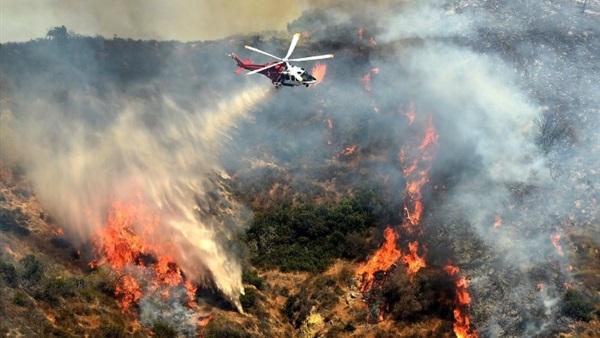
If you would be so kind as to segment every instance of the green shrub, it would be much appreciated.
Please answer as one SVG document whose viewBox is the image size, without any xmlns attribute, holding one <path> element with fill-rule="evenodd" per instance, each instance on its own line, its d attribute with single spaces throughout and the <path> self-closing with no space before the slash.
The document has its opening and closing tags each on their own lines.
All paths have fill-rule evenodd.
<svg viewBox="0 0 600 338">
<path fill-rule="evenodd" d="M 124 327 L 115 323 L 102 323 L 99 329 L 97 337 L 100 338 L 100 337 L 105 338 L 118 338 L 125 337 L 125 331 Z"/>
<path fill-rule="evenodd" d="M 259 290 L 263 290 L 264 284 L 263 286 L 264 280 L 264 279 L 258 275 L 258 271 L 255 269 L 244 269 L 243 273 L 242 274 L 242 282 L 246 284 L 249 284 L 254 286 Z"/>
<path fill-rule="evenodd" d="M 17 234 L 22 236 L 26 236 L 30 234 L 30 230 L 20 224 L 27 222 L 27 216 L 22 212 L 20 207 L 18 207 L 13 210 L 9 210 L 4 208 L 0 208 L 0 231 L 9 231 Z"/>
<path fill-rule="evenodd" d="M 56 306 L 61 298 L 74 296 L 76 294 L 77 284 L 76 280 L 72 278 L 50 277 L 52 278 L 45 278 L 41 283 L 39 290 L 36 292 L 35 297 L 40 300 L 46 301 Z"/>
<path fill-rule="evenodd" d="M 309 295 L 300 293 L 291 296 L 287 299 L 282 312 L 290 321 L 290 322 L 295 328 L 299 328 L 308 316 L 309 316 L 312 306 L 316 305 L 316 301 L 309 299 Z"/>
<path fill-rule="evenodd" d="M 104 266 L 95 269 L 90 272 L 85 278 L 84 284 L 90 287 L 93 291 L 97 290 L 111 297 L 114 297 L 114 291 L 117 284 L 117 280 L 116 275 L 111 272 L 109 268 Z"/>
<path fill-rule="evenodd" d="M 290 320 L 294 318 L 296 313 L 301 309 L 302 305 L 300 299 L 300 297 L 296 294 L 287 298 L 283 308 L 282 313 Z"/>
<path fill-rule="evenodd" d="M 22 277 L 27 280 L 34 282 L 38 282 L 42 279 L 44 272 L 44 267 L 42 262 L 33 254 L 29 254 L 20 260 L 20 262 L 23 268 Z"/>
<path fill-rule="evenodd" d="M 177 331 L 174 327 L 167 323 L 160 321 L 156 321 L 153 325 L 151 329 L 154 334 L 154 337 L 159 338 L 171 338 L 179 336 Z"/>
<path fill-rule="evenodd" d="M 352 323 L 348 323 L 344 326 L 343 330 L 344 332 L 348 332 L 350 333 L 355 331 L 356 329 L 356 328 Z"/>
<path fill-rule="evenodd" d="M 257 294 L 254 288 L 246 288 L 244 289 L 244 293 L 240 298 L 240 302 L 244 311 L 246 312 L 250 312 L 250 310 L 256 306 L 257 300 Z"/>
<path fill-rule="evenodd" d="M 18 283 L 18 274 L 14 264 L 0 261 L 0 275 L 1 275 L 8 286 L 13 288 L 17 287 Z"/>
<path fill-rule="evenodd" d="M 28 304 L 29 300 L 28 301 L 28 296 L 23 292 L 19 290 L 14 293 L 13 298 L 12 300 L 14 304 L 20 306 L 24 306 Z"/>
<path fill-rule="evenodd" d="M 239 328 L 231 327 L 217 327 L 219 328 L 212 327 L 208 327 L 203 336 L 203 337 L 208 338 L 244 338 L 248 336 L 243 333 Z"/>
<path fill-rule="evenodd" d="M 592 320 L 594 308 L 594 303 L 591 298 L 586 296 L 580 292 L 573 289 L 568 289 L 563 300 L 562 311 L 563 314 L 578 320 L 588 321 Z"/>
<path fill-rule="evenodd" d="M 374 226 L 377 219 L 381 216 L 383 208 L 382 203 L 374 192 L 366 191 L 359 191 L 355 196 L 344 198 L 337 204 L 299 204 L 294 206 L 287 204 L 264 211 L 256 211 L 255 216 L 249 230 L 246 235 L 246 241 L 251 249 L 251 259 L 253 264 L 267 268 L 276 268 L 282 271 L 305 271 L 315 273 L 321 272 L 328 268 L 336 258 L 354 258 L 364 255 L 367 249 L 367 243 L 364 239 L 370 227 Z"/>
<path fill-rule="evenodd" d="M 236 323 L 230 322 L 221 318 L 217 318 L 209 323 L 206 327 L 201 337 L 208 338 L 252 338 L 252 335 L 246 332 L 241 328 Z"/>
</svg>

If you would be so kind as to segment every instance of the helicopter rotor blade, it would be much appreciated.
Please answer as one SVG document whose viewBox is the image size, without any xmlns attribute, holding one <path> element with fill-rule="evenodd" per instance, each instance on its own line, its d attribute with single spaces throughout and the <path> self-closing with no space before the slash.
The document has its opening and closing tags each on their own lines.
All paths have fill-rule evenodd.
<svg viewBox="0 0 600 338">
<path fill-rule="evenodd" d="M 246 73 L 246 75 L 250 75 L 255 74 L 260 72 L 278 65 L 284 63 L 284 61 L 280 61 L 266 66 Z"/>
<path fill-rule="evenodd" d="M 263 51 L 254 47 L 252 47 L 247 45 L 243 46 L 247 49 L 251 50 L 255 52 L 261 53 L 261 54 L 269 56 L 278 60 L 283 61 L 282 59 L 269 53 Z"/>
<path fill-rule="evenodd" d="M 296 72 L 291 72 L 291 74 L 295 77 L 298 82 L 302 82 L 305 80 Z"/>
<path fill-rule="evenodd" d="M 304 80 L 299 73 L 297 67 L 293 67 L 288 63 L 286 62 L 287 69 L 289 69 L 289 73 L 293 76 L 294 76 L 297 81 L 301 83 L 304 81 Z"/>
<path fill-rule="evenodd" d="M 282 59 L 287 60 L 294 50 L 298 42 L 300 37 L 300 33 L 295 33 L 291 42 L 290 46 L 286 55 L 286 56 Z"/>
<path fill-rule="evenodd" d="M 333 58 L 335 56 L 332 54 L 326 54 L 328 55 L 323 55 L 306 57 L 293 59 L 289 59 L 288 61 L 296 62 L 307 61 L 317 60 L 329 58 Z"/>
</svg>

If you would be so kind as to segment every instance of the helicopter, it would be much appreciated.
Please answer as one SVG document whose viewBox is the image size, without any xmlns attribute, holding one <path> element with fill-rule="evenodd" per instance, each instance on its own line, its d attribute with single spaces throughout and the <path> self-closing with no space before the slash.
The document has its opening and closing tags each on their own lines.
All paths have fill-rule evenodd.
<svg viewBox="0 0 600 338">
<path fill-rule="evenodd" d="M 303 68 L 289 63 L 290 62 L 297 62 L 318 60 L 335 57 L 331 54 L 290 59 L 289 58 L 294 50 L 300 38 L 300 33 L 296 33 L 293 37 L 287 53 L 285 57 L 281 58 L 245 44 L 245 48 L 276 59 L 276 61 L 264 64 L 253 64 L 249 58 L 245 62 L 234 53 L 228 55 L 237 62 L 238 68 L 236 74 L 245 69 L 250 71 L 245 74 L 250 75 L 260 73 L 268 77 L 276 88 L 283 86 L 288 86 L 293 87 L 303 85 L 306 87 L 317 82 L 316 78 L 310 74 Z"/>
</svg>

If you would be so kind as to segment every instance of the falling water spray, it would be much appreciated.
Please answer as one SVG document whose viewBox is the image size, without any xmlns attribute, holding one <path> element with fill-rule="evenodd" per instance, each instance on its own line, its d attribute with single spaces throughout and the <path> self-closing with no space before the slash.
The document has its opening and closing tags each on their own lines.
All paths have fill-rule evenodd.
<svg viewBox="0 0 600 338">
<path fill-rule="evenodd" d="M 235 236 L 243 231 L 244 223 L 241 216 L 245 213 L 244 207 L 237 203 L 227 189 L 227 173 L 221 168 L 219 153 L 230 138 L 238 122 L 249 118 L 253 109 L 268 97 L 269 90 L 264 87 L 253 87 L 214 102 L 204 103 L 202 107 L 184 108 L 171 98 L 159 94 L 145 101 L 116 95 L 111 105 L 123 107 L 113 118 L 106 118 L 101 124 L 85 116 L 73 118 L 49 102 L 43 111 L 32 108 L 30 117 L 21 117 L 9 126 L 13 130 L 11 143 L 20 145 L 19 149 L 11 149 L 12 153 L 28 150 L 21 158 L 39 199 L 47 210 L 62 224 L 66 234 L 77 244 L 96 243 L 96 263 L 109 262 L 115 250 L 106 250 L 109 246 L 106 230 L 116 203 L 139 206 L 135 210 L 145 210 L 145 215 L 137 218 L 126 215 L 130 222 L 126 227 L 128 232 L 133 232 L 143 246 L 141 253 L 152 253 L 159 261 L 164 254 L 177 265 L 187 280 L 199 283 L 210 282 L 240 310 L 239 295 L 243 292 L 240 264 L 231 243 Z M 136 264 L 125 261 L 123 266 Z"/>
</svg>

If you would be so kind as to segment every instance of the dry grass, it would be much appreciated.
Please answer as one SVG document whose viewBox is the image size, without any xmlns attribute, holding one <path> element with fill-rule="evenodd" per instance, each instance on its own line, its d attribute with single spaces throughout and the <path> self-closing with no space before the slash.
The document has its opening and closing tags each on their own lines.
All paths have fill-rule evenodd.
<svg viewBox="0 0 600 338">
<path fill-rule="evenodd" d="M 0 207 L 13 215 L 16 209 L 27 221 L 18 222 L 29 231 L 27 235 L 21 234 L 10 231 L 0 231 L 1 256 L 2 262 L 16 266 L 18 272 L 21 268 L 18 262 L 25 256 L 32 255 L 43 264 L 43 280 L 81 280 L 85 283 L 68 292 L 74 293 L 66 299 L 61 296 L 57 297 L 57 303 L 53 304 L 39 294 L 39 285 L 27 283 L 22 276 L 16 288 L 8 287 L 0 278 L 0 333 L 10 337 L 50 336 L 54 335 L 65 336 L 99 336 L 103 326 L 112 325 L 123 328 L 135 336 L 145 336 L 145 330 L 135 323 L 135 319 L 122 314 L 114 299 L 94 289 L 93 280 L 97 276 L 90 276 L 86 261 L 82 258 L 76 258 L 72 256 L 73 247 L 63 248 L 53 245 L 51 239 L 55 237 L 58 227 L 44 210 L 33 194 L 29 183 L 17 168 L 10 167 L 0 162 Z"/>
<path fill-rule="evenodd" d="M 398 322 L 389 317 L 375 324 L 369 324 L 366 320 L 367 309 L 358 290 L 357 281 L 354 275 L 357 265 L 349 262 L 338 261 L 321 275 L 311 275 L 307 273 L 284 273 L 277 271 L 266 271 L 258 273 L 264 280 L 264 288 L 257 291 L 259 305 L 263 311 L 261 315 L 237 313 L 207 306 L 201 307 L 199 311 L 213 314 L 220 325 L 229 325 L 257 337 L 300 337 L 300 332 L 282 312 L 290 295 L 315 295 L 322 286 L 319 281 L 328 280 L 328 295 L 336 295 L 330 307 L 322 308 L 318 303 L 314 310 L 325 320 L 318 334 L 326 337 L 454 337 L 451 321 L 434 318 L 425 318 L 416 323 Z M 21 286 L 14 289 L 0 283 L 0 333 L 13 337 L 57 334 L 81 336 L 97 336 L 104 329 L 114 326 L 133 336 L 143 336 L 148 332 L 134 318 L 123 315 L 112 298 L 100 293 L 85 297 L 80 293 L 68 301 L 61 300 L 56 307 L 36 298 Z M 10 232 L 0 231 L 0 243 L 2 247 L 2 255 L 6 260 L 16 263 L 26 255 L 34 254 L 47 263 L 46 271 L 64 278 L 81 278 L 94 285 L 96 276 L 90 276 L 84 259 L 73 259 L 70 249 L 59 248 L 51 244 L 50 239 L 56 236 L 57 227 L 36 199 L 25 177 L 16 170 L 0 163 L 0 207 L 9 210 L 18 209 L 28 217 L 27 228 L 31 234 L 24 236 Z M 600 290 L 600 247 L 592 240 L 593 234 L 581 232 L 570 236 L 568 249 L 573 266 L 573 277 L 589 290 Z M 571 327 L 572 331 L 561 337 L 600 337 L 600 321 L 593 320 L 588 323 L 578 322 Z M 16 296 L 17 292 L 25 293 L 25 297 Z"/>
</svg>

